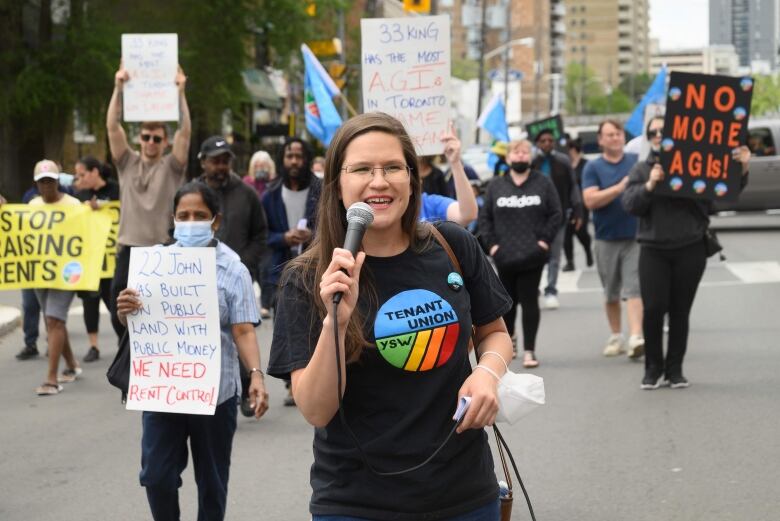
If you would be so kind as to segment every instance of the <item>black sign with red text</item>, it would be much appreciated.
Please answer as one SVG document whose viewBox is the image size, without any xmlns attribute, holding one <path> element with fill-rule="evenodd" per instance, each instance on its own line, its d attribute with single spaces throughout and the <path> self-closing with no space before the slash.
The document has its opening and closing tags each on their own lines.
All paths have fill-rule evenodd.
<svg viewBox="0 0 780 521">
<path fill-rule="evenodd" d="M 661 149 L 661 163 L 666 173 L 665 180 L 655 189 L 661 194 L 679 197 L 731 201 L 738 198 L 742 172 L 741 164 L 733 159 L 731 151 L 747 142 L 748 124 L 754 81 L 749 77 L 734 77 L 672 72 L 670 76 Z"/>
</svg>

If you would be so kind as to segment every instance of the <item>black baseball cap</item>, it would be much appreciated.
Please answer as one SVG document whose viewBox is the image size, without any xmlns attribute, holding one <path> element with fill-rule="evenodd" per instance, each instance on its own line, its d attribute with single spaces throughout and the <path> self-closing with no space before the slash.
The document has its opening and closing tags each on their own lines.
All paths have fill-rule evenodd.
<svg viewBox="0 0 780 521">
<path fill-rule="evenodd" d="M 214 157 L 225 154 L 229 154 L 231 157 L 235 157 L 226 139 L 222 136 L 212 136 L 203 141 L 198 155 L 198 159 Z"/>
</svg>

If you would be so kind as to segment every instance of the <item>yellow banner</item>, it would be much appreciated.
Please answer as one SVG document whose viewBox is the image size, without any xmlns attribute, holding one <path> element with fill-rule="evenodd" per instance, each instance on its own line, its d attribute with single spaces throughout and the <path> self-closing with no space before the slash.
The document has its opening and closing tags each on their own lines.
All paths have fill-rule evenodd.
<svg viewBox="0 0 780 521">
<path fill-rule="evenodd" d="M 120 214 L 120 201 L 109 201 L 102 204 L 99 211 L 108 215 L 111 220 L 111 224 L 107 240 L 102 264 L 102 268 L 100 278 L 113 278 L 116 264 L 116 257 L 117 243 Z"/>
<path fill-rule="evenodd" d="M 52 288 L 64 290 L 98 290 L 102 265 L 112 219 L 108 212 L 94 211 L 86 205 L 50 205 L 36 206 L 8 204 L 0 206 L 0 290 L 27 288 Z"/>
</svg>

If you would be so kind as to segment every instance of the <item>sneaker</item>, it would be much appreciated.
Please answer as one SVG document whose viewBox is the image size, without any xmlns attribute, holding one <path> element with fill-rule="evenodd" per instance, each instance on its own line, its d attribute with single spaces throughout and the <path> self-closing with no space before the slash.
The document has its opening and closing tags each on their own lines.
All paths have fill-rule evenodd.
<svg viewBox="0 0 780 521">
<path fill-rule="evenodd" d="M 650 373 L 646 373 L 642 381 L 640 388 L 643 390 L 652 390 L 660 388 L 661 375 L 655 375 Z"/>
<path fill-rule="evenodd" d="M 67 368 L 63 370 L 61 374 L 57 379 L 58 383 L 71 383 L 77 380 L 83 372 L 82 368 L 78 366 L 74 368 Z"/>
<path fill-rule="evenodd" d="M 668 377 L 664 383 L 673 389 L 680 389 L 689 387 L 690 385 L 689 381 L 685 377 L 681 375 L 672 376 Z"/>
<path fill-rule="evenodd" d="M 38 357 L 39 356 L 39 352 L 36 346 L 26 345 L 19 353 L 15 355 L 16 359 L 21 360 L 26 360 Z"/>
<path fill-rule="evenodd" d="M 292 394 L 291 390 L 288 390 L 288 393 L 283 402 L 284 406 L 286 406 L 291 407 L 296 406 L 295 400 Z"/>
<path fill-rule="evenodd" d="M 575 265 L 572 263 L 567 263 L 562 269 L 561 271 L 566 272 L 568 272 L 575 271 Z"/>
<path fill-rule="evenodd" d="M 250 398 L 248 396 L 241 399 L 240 404 L 240 410 L 243 416 L 248 417 L 253 417 L 255 412 L 251 404 Z"/>
<path fill-rule="evenodd" d="M 544 296 L 544 305 L 545 309 L 555 310 L 559 308 L 560 304 L 557 295 L 549 294 Z"/>
<path fill-rule="evenodd" d="M 587 258 L 586 261 L 587 267 L 592 267 L 594 263 L 594 261 L 592 253 L 589 249 L 586 253 Z"/>
<path fill-rule="evenodd" d="M 99 360 L 100 356 L 99 351 L 95 346 L 91 346 L 86 355 L 84 356 L 83 361 L 87 363 L 93 362 Z"/>
<path fill-rule="evenodd" d="M 639 359 L 643 356 L 644 352 L 644 338 L 639 335 L 631 335 L 628 342 L 628 357 L 633 360 Z"/>
<path fill-rule="evenodd" d="M 603 355 L 608 357 L 617 356 L 626 352 L 623 346 L 623 338 L 621 334 L 612 334 L 609 338 L 608 342 L 603 351 Z"/>
<path fill-rule="evenodd" d="M 266 308 L 262 308 L 261 306 L 260 315 L 262 319 L 269 319 L 271 316 L 270 310 Z"/>
</svg>

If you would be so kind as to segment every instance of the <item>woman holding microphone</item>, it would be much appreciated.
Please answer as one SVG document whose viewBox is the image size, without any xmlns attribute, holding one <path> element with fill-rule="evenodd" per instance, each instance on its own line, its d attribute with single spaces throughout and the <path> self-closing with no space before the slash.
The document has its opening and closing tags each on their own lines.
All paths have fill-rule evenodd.
<svg viewBox="0 0 780 521">
<path fill-rule="evenodd" d="M 279 301 L 268 371 L 273 377 L 291 377 L 294 399 L 305 419 L 315 427 L 310 509 L 314 520 L 445 520 L 498 521 L 499 513 L 498 489 L 484 427 L 493 423 L 497 412 L 497 380 L 504 374 L 512 346 L 501 317 L 511 304 L 475 239 L 464 228 L 447 222 L 435 225 L 463 268 L 459 274 L 429 223 L 419 223 L 421 185 L 413 143 L 399 121 L 383 113 L 367 113 L 349 120 L 338 130 L 328 150 L 315 239 L 310 248 L 290 263 L 280 282 Z M 346 235 L 346 209 L 359 202 L 370 206 L 374 216 L 356 256 L 341 247 Z M 472 372 L 468 348 L 473 324 L 479 364 Z M 471 403 L 459 425 L 453 418 L 460 397 L 468 397 Z M 344 296 L 334 312 L 332 301 L 338 292 Z"/>
</svg>

